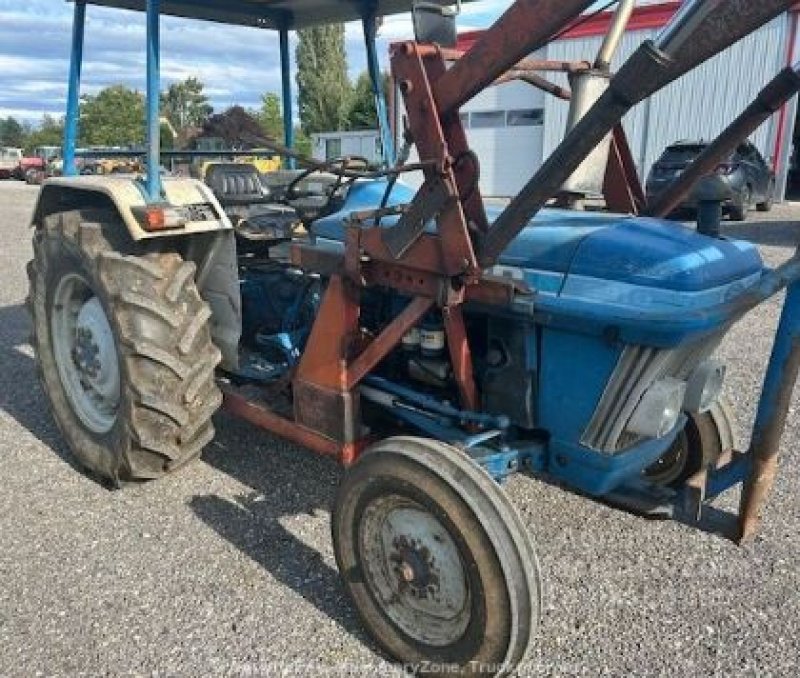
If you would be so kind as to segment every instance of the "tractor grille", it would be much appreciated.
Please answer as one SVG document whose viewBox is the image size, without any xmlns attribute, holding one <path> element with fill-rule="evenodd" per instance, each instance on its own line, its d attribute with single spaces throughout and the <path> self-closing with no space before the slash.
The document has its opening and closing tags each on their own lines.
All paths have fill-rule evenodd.
<svg viewBox="0 0 800 678">
<path fill-rule="evenodd" d="M 580 442 L 586 447 L 610 454 L 629 448 L 643 439 L 639 436 L 626 432 L 626 426 L 647 389 L 657 381 L 669 377 L 685 381 L 701 363 L 711 357 L 721 341 L 722 336 L 715 336 L 704 341 L 675 349 L 661 349 L 639 346 L 626 346 Z"/>
</svg>

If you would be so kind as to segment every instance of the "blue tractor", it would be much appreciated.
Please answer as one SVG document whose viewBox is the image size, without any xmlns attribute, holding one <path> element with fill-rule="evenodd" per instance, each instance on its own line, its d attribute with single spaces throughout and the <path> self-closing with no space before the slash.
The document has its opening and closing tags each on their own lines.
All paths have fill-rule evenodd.
<svg viewBox="0 0 800 678">
<path fill-rule="evenodd" d="M 769 271 L 753 245 L 718 237 L 720 207 L 727 197 L 707 172 L 800 88 L 797 70 L 784 70 L 654 205 L 646 205 L 631 168 L 619 122 L 631 107 L 786 10 L 794 3 L 689 0 L 655 42 L 648 42 L 613 76 L 608 65 L 634 3 L 624 0 L 594 66 L 571 69 L 572 114 L 566 138 L 518 196 L 505 206 L 485 206 L 478 184 L 480 158 L 470 151 L 457 109 L 507 72 L 542 69 L 524 61 L 592 4 L 591 0 L 516 2 L 469 52 L 453 50 L 455 9 L 439 3 L 386 0 L 362 3 L 273 0 L 77 0 L 63 176 L 44 183 L 35 213 L 30 303 L 40 376 L 59 427 L 82 466 L 112 485 L 159 478 L 197 458 L 214 436 L 212 416 L 223 404 L 230 412 L 348 466 L 331 516 L 334 548 L 346 587 L 366 627 L 390 656 L 430 673 L 506 674 L 524 659 L 541 614 L 541 583 L 534 545 L 501 487 L 514 472 L 538 474 L 630 510 L 696 519 L 706 501 L 744 482 L 737 538 L 751 536 L 775 475 L 778 446 L 798 370 L 799 260 Z M 214 164 L 205 182 L 162 175 L 159 141 L 159 17 L 161 13 L 280 30 L 286 117 L 285 170 L 264 176 L 245 164 Z M 288 32 L 322 22 L 362 18 L 382 131 L 385 166 L 372 170 L 357 157 L 318 162 L 294 154 Z M 143 176 L 77 177 L 75 167 L 84 23 L 87 3 L 146 11 L 148 30 L 148 172 Z M 789 286 L 749 451 L 737 451 L 730 409 L 720 398 L 726 367 L 713 356 L 729 328 L 751 308 Z M 413 9 L 417 40 L 392 47 L 392 72 L 407 113 L 406 145 L 397 155 L 381 89 L 375 39 L 379 15 Z M 701 207 L 698 229 L 684 228 L 658 218 L 691 189 Z M 598 194 L 625 213 L 558 210 L 547 203 L 575 204 Z M 422 173 L 422 187 L 414 191 L 402 179 L 410 171 Z M 553 90 L 540 76 L 527 81 Z M 407 162 L 413 145 L 420 162 Z"/>
</svg>

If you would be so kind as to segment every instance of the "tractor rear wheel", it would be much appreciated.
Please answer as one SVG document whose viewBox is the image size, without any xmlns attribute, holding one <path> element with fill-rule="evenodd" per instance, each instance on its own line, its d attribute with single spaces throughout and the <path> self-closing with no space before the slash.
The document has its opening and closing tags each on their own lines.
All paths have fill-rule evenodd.
<svg viewBox="0 0 800 678">
<path fill-rule="evenodd" d="M 367 629 L 387 653 L 404 664 L 428 675 L 505 675 L 524 659 L 540 616 L 541 580 L 533 545 L 511 503 L 498 485 L 464 453 L 444 444 L 420 438 L 389 438 L 367 451 L 345 476 L 336 500 L 332 523 L 334 550 L 347 589 Z"/>
<path fill-rule="evenodd" d="M 111 211 L 71 211 L 47 217 L 34 236 L 34 258 L 28 268 L 30 283 L 29 307 L 33 318 L 33 339 L 39 375 L 56 421 L 77 460 L 86 469 L 117 487 L 123 482 L 156 479 L 194 460 L 215 435 L 211 417 L 221 404 L 221 395 L 213 376 L 221 354 L 212 342 L 208 324 L 211 314 L 194 283 L 195 266 L 174 253 L 136 253 L 123 224 Z"/>
</svg>

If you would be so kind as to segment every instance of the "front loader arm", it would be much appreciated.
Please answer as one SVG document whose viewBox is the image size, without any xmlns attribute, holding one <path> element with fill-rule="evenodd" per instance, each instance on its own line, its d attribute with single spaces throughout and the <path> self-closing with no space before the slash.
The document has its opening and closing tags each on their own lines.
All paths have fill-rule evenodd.
<svg viewBox="0 0 800 678">
<path fill-rule="evenodd" d="M 740 0 L 689 0 L 655 42 L 646 42 L 631 57 L 612 80 L 608 90 L 563 141 L 492 226 L 480 250 L 479 261 L 483 267 L 491 266 L 510 243 L 565 182 L 592 151 L 635 105 L 650 97 L 680 77 L 787 10 L 794 4 L 791 0 L 767 0 L 757 3 Z"/>
</svg>

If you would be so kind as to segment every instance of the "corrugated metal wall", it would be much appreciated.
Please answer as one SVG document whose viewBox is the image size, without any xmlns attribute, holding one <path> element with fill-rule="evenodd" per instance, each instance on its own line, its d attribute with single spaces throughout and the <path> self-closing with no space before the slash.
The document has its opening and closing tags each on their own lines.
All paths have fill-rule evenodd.
<svg viewBox="0 0 800 678">
<path fill-rule="evenodd" d="M 513 127 L 505 126 L 489 129 L 466 128 L 470 148 L 477 153 L 481 164 L 480 187 L 484 196 L 500 196 L 509 197 L 517 194 L 523 187 L 532 173 L 531 169 L 543 155 L 543 125 Z M 505 111 L 533 109 L 544 110 L 546 96 L 542 91 L 520 82 L 511 82 L 484 90 L 460 109 L 463 114 L 488 111 Z M 534 58 L 545 58 L 540 52 Z"/>
<path fill-rule="evenodd" d="M 760 90 L 785 64 L 790 29 L 790 18 L 784 15 L 716 57 L 633 110 L 624 121 L 633 154 L 643 178 L 666 146 L 679 139 L 712 139 L 728 125 L 752 100 Z M 599 49 L 602 37 L 581 39 L 565 39 L 548 46 L 547 58 L 554 60 L 572 60 L 593 59 Z M 568 105 L 548 96 L 546 103 L 544 139 L 544 152 L 546 158 L 561 140 L 565 130 Z M 769 161 L 774 154 L 779 116 L 775 116 L 758 130 L 752 139 Z M 656 35 L 651 31 L 637 31 L 626 34 L 613 68 L 618 67 L 645 40 Z"/>
<path fill-rule="evenodd" d="M 480 158 L 480 189 L 485 197 L 512 197 L 518 193 L 543 161 L 543 124 L 532 126 L 501 126 L 482 129 L 466 126 L 466 130 L 469 146 Z M 544 109 L 546 96 L 542 91 L 520 82 L 510 82 L 499 86 L 487 88 L 462 107 L 461 114 L 501 111 L 527 110 L 534 109 L 540 111 Z M 402 175 L 402 182 L 417 189 L 425 179 L 420 171 Z M 402 129 L 402 121 L 405 111 L 402 96 L 397 92 L 396 129 Z M 418 161 L 417 149 L 413 147 L 409 160 L 412 164 Z M 398 147 L 402 146 L 404 140 L 398 137 Z M 536 58 L 544 58 L 544 53 L 536 53 Z"/>
</svg>

